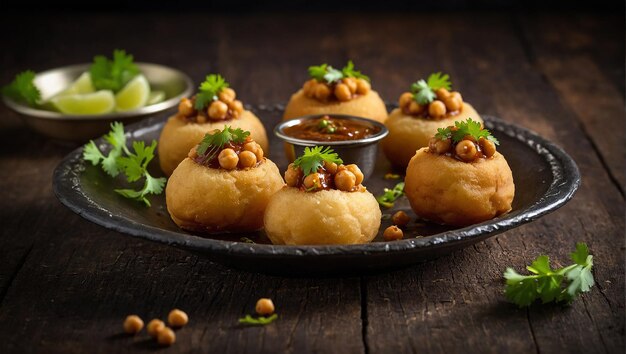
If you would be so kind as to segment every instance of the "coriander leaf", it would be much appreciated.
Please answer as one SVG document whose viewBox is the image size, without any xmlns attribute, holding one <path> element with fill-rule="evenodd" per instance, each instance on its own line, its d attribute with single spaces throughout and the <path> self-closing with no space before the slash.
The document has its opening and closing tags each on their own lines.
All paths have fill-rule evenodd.
<svg viewBox="0 0 626 354">
<path fill-rule="evenodd" d="M 97 165 L 100 161 L 104 159 L 105 157 L 100 151 L 96 145 L 93 141 L 94 140 L 90 140 L 85 146 L 83 152 L 83 159 L 87 161 L 90 161 L 94 166 Z"/>
<path fill-rule="evenodd" d="M 202 157 L 202 163 L 212 160 L 219 151 L 229 142 L 239 143 L 243 143 L 251 133 L 249 131 L 245 131 L 240 128 L 233 129 L 229 126 L 225 125 L 223 131 L 215 131 L 212 133 L 207 133 L 196 149 L 197 154 Z"/>
<path fill-rule="evenodd" d="M 589 253 L 587 245 L 584 243 L 580 243 L 580 242 L 576 244 L 576 251 L 570 254 L 571 259 L 577 264 L 579 265 L 586 266 L 587 264 Z"/>
<path fill-rule="evenodd" d="M 326 64 L 321 64 L 323 65 L 315 66 L 310 66 L 308 69 L 309 76 L 314 79 L 320 82 L 324 81 L 324 76 L 326 73 L 328 65 Z"/>
<path fill-rule="evenodd" d="M 507 268 L 504 274 L 506 281 L 505 296 L 506 294 L 507 299 L 521 307 L 531 305 L 537 298 L 537 281 L 532 277 L 521 275 L 511 268 Z"/>
<path fill-rule="evenodd" d="M 31 106 L 35 106 L 41 101 L 41 93 L 34 83 L 35 75 L 34 71 L 27 70 L 16 75 L 15 79 L 9 84 L 3 87 L 2 94 L 16 101 L 25 103 Z"/>
<path fill-rule="evenodd" d="M 497 146 L 500 143 L 494 137 L 490 138 L 491 134 L 488 129 L 483 129 L 481 123 L 468 118 L 466 121 L 456 121 L 455 124 L 456 130 L 451 130 L 451 136 L 453 141 L 457 143 L 463 140 L 468 135 L 478 141 L 481 137 L 493 141 Z"/>
<path fill-rule="evenodd" d="M 119 122 L 114 122 L 110 125 L 111 129 L 109 133 L 104 136 L 105 140 L 110 143 L 113 147 L 118 148 L 125 147 L 126 141 L 123 124 Z"/>
<path fill-rule="evenodd" d="M 592 258 L 594 256 L 589 256 L 588 263 L 586 266 L 578 265 L 566 273 L 567 279 L 571 282 L 567 288 L 567 300 L 570 301 L 574 299 L 578 295 L 583 292 L 588 292 L 595 283 L 593 275 L 591 271 L 593 265 Z"/>
<path fill-rule="evenodd" d="M 109 153 L 102 161 L 102 169 L 108 174 L 113 177 L 115 177 L 120 173 L 120 168 L 118 165 L 118 160 L 121 155 L 121 149 L 117 149 L 113 148 Z"/>
<path fill-rule="evenodd" d="M 144 195 L 148 194 L 152 194 L 156 195 L 161 194 L 163 190 L 166 183 L 166 178 L 162 177 L 156 178 L 152 176 L 146 172 L 146 181 L 143 188 L 142 192 Z"/>
<path fill-rule="evenodd" d="M 331 163 L 341 164 L 344 161 L 329 147 L 316 146 L 314 147 L 305 147 L 304 153 L 293 162 L 294 166 L 301 168 L 305 176 L 315 172 L 322 167 L 325 161 Z"/>
<path fill-rule="evenodd" d="M 448 127 L 446 128 L 437 128 L 437 132 L 434 137 L 440 140 L 446 140 L 450 138 L 452 133 L 451 129 Z"/>
<path fill-rule="evenodd" d="M 433 101 L 436 97 L 435 93 L 428 85 L 425 80 L 420 80 L 415 83 L 411 85 L 411 91 L 414 93 L 413 98 L 417 103 L 424 105 L 428 104 Z"/>
<path fill-rule="evenodd" d="M 324 79 L 326 80 L 328 84 L 341 80 L 343 77 L 343 73 L 340 71 L 331 67 L 332 66 L 328 66 L 326 74 L 324 75 Z"/>
<path fill-rule="evenodd" d="M 535 259 L 530 266 L 527 266 L 527 269 L 531 272 L 535 274 L 541 274 L 543 275 L 552 273 L 552 269 L 550 268 L 548 256 L 543 255 Z"/>
<path fill-rule="evenodd" d="M 404 195 L 404 182 L 400 182 L 395 185 L 393 189 L 384 188 L 384 193 L 376 198 L 379 204 L 384 207 L 389 208 L 393 207 L 395 201 L 399 198 Z"/>
<path fill-rule="evenodd" d="M 429 86 L 432 90 L 436 90 L 440 88 L 446 88 L 444 89 L 450 90 L 452 85 L 449 79 L 449 75 L 447 74 L 443 74 L 440 72 L 430 74 L 427 80 L 428 88 Z"/>
<path fill-rule="evenodd" d="M 279 315 L 275 314 L 272 315 L 268 317 L 264 317 L 262 316 L 255 318 L 249 315 L 247 315 L 243 318 L 241 318 L 237 321 L 241 324 L 256 325 L 266 325 L 271 323 L 277 319 Z"/>
<path fill-rule="evenodd" d="M 360 78 L 365 80 L 370 81 L 370 78 L 359 71 L 354 70 L 354 66 L 353 61 L 349 60 L 346 65 L 341 71 L 343 75 L 343 77 L 347 77 Z"/>
<path fill-rule="evenodd" d="M 101 55 L 95 56 L 92 64 L 89 69 L 94 88 L 97 90 L 111 90 L 114 92 L 118 92 L 133 78 L 140 73 L 138 67 L 134 64 L 132 55 L 128 54 L 123 50 L 116 49 L 113 53 L 113 59 L 111 60 Z"/>
<path fill-rule="evenodd" d="M 230 86 L 220 74 L 210 74 L 206 76 L 205 81 L 201 83 L 199 87 L 199 91 L 196 95 L 195 101 L 195 105 L 194 105 L 197 110 L 202 110 L 206 108 L 211 102 L 218 99 L 218 94 L 225 88 Z"/>
</svg>

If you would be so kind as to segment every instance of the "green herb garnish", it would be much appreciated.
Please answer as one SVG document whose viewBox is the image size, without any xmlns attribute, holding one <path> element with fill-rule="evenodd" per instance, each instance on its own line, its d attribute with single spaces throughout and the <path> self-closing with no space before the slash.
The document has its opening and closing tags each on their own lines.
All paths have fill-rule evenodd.
<svg viewBox="0 0 626 354">
<path fill-rule="evenodd" d="M 222 149 L 228 142 L 243 143 L 250 134 L 251 133 L 240 128 L 233 129 L 229 126 L 225 125 L 223 130 L 212 133 L 207 133 L 198 146 L 196 151 L 199 156 L 201 156 L 201 163 L 205 163 L 212 160 Z"/>
<path fill-rule="evenodd" d="M 468 135 L 477 141 L 481 138 L 484 138 L 493 142 L 494 144 L 499 145 L 499 141 L 486 129 L 482 128 L 482 124 L 469 118 L 465 121 L 455 121 L 455 130 L 451 127 L 442 128 L 438 128 L 434 138 L 442 140 L 452 138 L 453 142 L 457 143 L 463 140 Z"/>
<path fill-rule="evenodd" d="M 376 199 L 380 205 L 386 208 L 390 208 L 394 206 L 394 202 L 399 198 L 404 195 L 404 182 L 400 182 L 395 185 L 393 189 L 384 188 L 384 193 L 376 198 Z"/>
<path fill-rule="evenodd" d="M 426 81 L 422 79 L 412 84 L 410 88 L 413 95 L 414 100 L 418 103 L 424 105 L 428 104 L 433 101 L 436 97 L 435 91 L 440 88 L 444 88 L 450 91 L 452 84 L 449 79 L 449 74 L 442 74 L 441 72 L 437 72 L 430 75 Z"/>
<path fill-rule="evenodd" d="M 369 77 L 361 73 L 360 71 L 354 70 L 354 66 L 353 61 L 349 60 L 344 68 L 338 70 L 327 64 L 323 64 L 318 66 L 311 66 L 308 68 L 309 76 L 314 79 L 320 82 L 326 81 L 329 84 L 340 81 L 341 79 L 349 77 L 365 79 L 365 80 L 370 81 Z"/>
<path fill-rule="evenodd" d="M 89 69 L 94 88 L 97 90 L 111 90 L 114 92 L 118 92 L 133 78 L 140 73 L 138 67 L 134 64 L 132 55 L 128 54 L 123 50 L 116 49 L 113 53 L 113 59 L 111 60 L 101 55 L 95 56 L 92 64 Z"/>
<path fill-rule="evenodd" d="M 275 314 L 270 315 L 272 316 L 266 317 L 261 316 L 256 318 L 255 318 L 250 315 L 247 315 L 243 318 L 241 318 L 237 321 L 241 324 L 254 325 L 266 325 L 271 323 L 277 319 L 279 315 Z"/>
<path fill-rule="evenodd" d="M 41 93 L 34 83 L 35 75 L 34 71 L 27 70 L 16 75 L 15 79 L 9 84 L 3 87 L 2 94 L 16 101 L 25 103 L 31 106 L 36 106 L 41 101 Z"/>
<path fill-rule="evenodd" d="M 588 292 L 594 284 L 594 278 L 592 273 L 593 257 L 589 252 L 586 243 L 577 243 L 575 252 L 571 253 L 570 257 L 575 263 L 569 266 L 555 270 L 551 269 L 548 256 L 542 255 L 537 258 L 526 268 L 534 275 L 521 275 L 511 268 L 507 268 L 504 274 L 506 281 L 505 294 L 510 301 L 521 307 L 528 306 L 540 298 L 542 303 L 553 302 L 570 302 L 583 292 Z"/>
<path fill-rule="evenodd" d="M 143 202 L 148 208 L 151 204 L 146 195 L 152 194 L 157 195 L 162 193 L 166 180 L 164 177 L 158 178 L 152 177 L 147 170 L 148 163 L 154 158 L 154 153 L 157 143 L 154 139 L 150 146 L 146 146 L 144 141 L 134 141 L 132 145 L 133 153 L 126 146 L 126 139 L 123 124 L 118 122 L 111 123 L 111 131 L 103 137 L 111 146 L 109 153 L 105 156 L 92 140 L 84 146 L 83 153 L 83 160 L 91 162 L 94 166 L 100 164 L 102 169 L 112 177 L 116 177 L 122 171 L 129 183 L 138 181 L 143 178 L 145 179 L 143 186 L 140 190 L 128 189 L 115 189 L 116 192 L 127 198 Z"/>
<path fill-rule="evenodd" d="M 211 74 L 206 76 L 205 81 L 201 83 L 199 87 L 199 91 L 196 96 L 195 101 L 195 108 L 198 110 L 202 110 L 212 102 L 218 99 L 219 92 L 230 86 L 220 74 Z"/>
<path fill-rule="evenodd" d="M 317 170 L 323 166 L 324 162 L 342 164 L 343 160 L 329 147 L 316 146 L 314 147 L 305 147 L 303 155 L 299 156 L 293 163 L 295 167 L 299 167 L 302 169 L 304 176 L 317 172 Z"/>
<path fill-rule="evenodd" d="M 341 71 L 343 75 L 343 77 L 349 77 L 360 78 L 365 80 L 370 81 L 370 78 L 359 71 L 354 70 L 354 66 L 353 61 L 349 60 L 346 65 Z"/>
</svg>

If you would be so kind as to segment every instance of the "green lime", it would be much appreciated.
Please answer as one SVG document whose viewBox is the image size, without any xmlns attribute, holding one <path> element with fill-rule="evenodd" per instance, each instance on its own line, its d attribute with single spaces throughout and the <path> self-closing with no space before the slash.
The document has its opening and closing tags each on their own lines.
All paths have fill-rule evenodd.
<svg viewBox="0 0 626 354">
<path fill-rule="evenodd" d="M 148 82 L 143 75 L 138 75 L 127 83 L 125 87 L 116 94 L 115 99 L 117 111 L 125 111 L 137 109 L 146 105 L 150 94 L 150 87 Z"/>
<path fill-rule="evenodd" d="M 147 105 L 151 105 L 156 104 L 162 102 L 165 98 L 165 92 L 156 90 L 150 92 L 148 100 L 146 104 Z"/>
<path fill-rule="evenodd" d="M 111 90 L 102 90 L 93 93 L 81 94 L 71 94 L 62 96 L 58 96 L 51 99 L 52 104 L 61 112 L 66 114 L 85 115 L 90 115 L 103 114 L 112 112 L 115 106 L 115 98 Z"/>
<path fill-rule="evenodd" d="M 75 94 L 84 94 L 96 92 L 95 91 L 91 78 L 91 77 L 89 72 L 85 72 L 67 88 L 56 95 L 57 96 L 63 96 Z"/>
</svg>

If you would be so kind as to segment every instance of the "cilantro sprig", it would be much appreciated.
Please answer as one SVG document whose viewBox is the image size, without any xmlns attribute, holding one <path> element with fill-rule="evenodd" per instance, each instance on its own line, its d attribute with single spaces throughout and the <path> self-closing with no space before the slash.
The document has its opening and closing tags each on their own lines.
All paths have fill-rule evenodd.
<svg viewBox="0 0 626 354">
<path fill-rule="evenodd" d="M 195 107 L 197 110 L 201 110 L 205 108 L 212 102 L 218 99 L 218 94 L 224 89 L 230 87 L 227 81 L 219 74 L 210 74 L 206 76 L 205 81 L 201 83 L 199 87 L 199 91 L 196 96 L 195 103 Z"/>
<path fill-rule="evenodd" d="M 430 74 L 426 81 L 422 79 L 412 84 L 410 88 L 413 95 L 414 100 L 418 103 L 424 105 L 428 104 L 435 100 L 436 96 L 435 91 L 441 88 L 446 88 L 444 89 L 450 90 L 452 85 L 448 74 L 444 74 L 440 72 Z"/>
<path fill-rule="evenodd" d="M 480 122 L 468 118 L 466 121 L 456 121 L 454 127 L 438 128 L 434 138 L 445 140 L 451 138 L 456 144 L 469 135 L 477 141 L 481 138 L 484 138 L 493 142 L 494 144 L 499 145 L 499 141 L 493 136 L 489 130 L 483 128 Z"/>
<path fill-rule="evenodd" d="M 593 260 L 585 243 L 577 243 L 575 252 L 571 253 L 570 257 L 574 264 L 559 269 L 553 270 L 550 265 L 548 256 L 542 255 L 535 259 L 527 269 L 533 275 L 521 275 L 511 268 L 507 268 L 503 275 L 506 280 L 505 294 L 507 299 L 521 307 L 528 306 L 540 299 L 542 303 L 555 302 L 570 302 L 583 292 L 588 292 L 595 283 L 592 272 Z"/>
<path fill-rule="evenodd" d="M 360 78 L 365 80 L 370 81 L 369 77 L 363 74 L 359 71 L 355 70 L 354 64 L 350 59 L 346 65 L 340 70 L 336 69 L 329 65 L 325 63 L 317 66 L 311 66 L 308 68 L 309 76 L 314 79 L 320 82 L 326 81 L 326 83 L 331 84 L 339 81 L 345 78 L 351 77 L 354 78 Z"/>
<path fill-rule="evenodd" d="M 329 147 L 316 146 L 314 147 L 304 147 L 304 153 L 293 162 L 294 166 L 299 167 L 302 169 L 304 176 L 317 172 L 319 168 L 323 167 L 324 162 L 342 164 L 343 161 L 334 150 Z"/>
<path fill-rule="evenodd" d="M 386 208 L 390 208 L 394 206 L 394 202 L 399 198 L 404 195 L 404 186 L 405 186 L 404 182 L 398 182 L 392 189 L 384 188 L 384 193 L 376 198 L 376 199 L 380 205 Z"/>
<path fill-rule="evenodd" d="M 265 325 L 269 324 L 273 322 L 278 318 L 278 314 L 272 314 L 272 315 L 268 317 L 260 316 L 256 318 L 252 317 L 251 315 L 247 315 L 243 318 L 241 318 L 237 321 L 241 324 L 254 325 Z"/>
<path fill-rule="evenodd" d="M 34 83 L 35 74 L 32 70 L 27 70 L 16 75 L 15 79 L 9 84 L 2 88 L 2 94 L 16 101 L 25 103 L 31 106 L 35 106 L 39 104 L 41 100 L 41 93 Z"/>
<path fill-rule="evenodd" d="M 123 88 L 130 80 L 140 73 L 140 71 L 134 62 L 133 55 L 127 53 L 123 50 L 118 49 L 114 50 L 112 59 L 108 59 L 107 57 L 100 55 L 94 57 L 93 62 L 89 69 L 94 88 L 97 90 L 111 90 L 116 93 Z"/>
<path fill-rule="evenodd" d="M 123 124 L 118 122 L 111 123 L 111 131 L 103 137 L 111 146 L 109 153 L 105 155 L 96 145 L 92 140 L 84 146 L 83 153 L 83 159 L 90 162 L 95 166 L 100 164 L 102 169 L 113 178 L 123 173 L 129 183 L 136 182 L 143 178 L 144 180 L 143 186 L 140 190 L 130 189 L 115 189 L 115 191 L 124 197 L 142 202 L 150 208 L 151 204 L 147 197 L 149 194 L 157 195 L 162 193 L 166 180 L 164 177 L 156 178 L 151 176 L 147 170 L 148 165 L 153 158 L 157 143 L 154 139 L 148 147 L 143 141 L 134 141 L 132 145 L 132 152 L 126 145 L 126 139 Z"/>
<path fill-rule="evenodd" d="M 198 146 L 196 152 L 201 158 L 201 163 L 205 163 L 212 160 L 222 149 L 228 142 L 243 143 L 250 134 L 250 131 L 245 131 L 240 128 L 233 129 L 229 126 L 225 125 L 223 131 L 216 131 L 212 133 L 207 133 Z"/>
</svg>

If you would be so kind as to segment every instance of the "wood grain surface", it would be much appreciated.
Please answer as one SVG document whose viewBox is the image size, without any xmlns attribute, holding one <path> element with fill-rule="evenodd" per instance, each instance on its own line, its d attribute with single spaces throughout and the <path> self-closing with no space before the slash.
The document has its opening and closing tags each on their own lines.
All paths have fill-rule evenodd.
<svg viewBox="0 0 626 354">
<path fill-rule="evenodd" d="M 158 348 L 144 335 L 132 338 L 121 334 L 121 323 L 126 314 L 138 313 L 146 322 L 154 317 L 165 318 L 169 310 L 177 306 L 190 314 L 190 324 L 177 332 L 177 343 L 163 352 L 277 353 L 329 352 L 338 353 L 565 352 L 624 353 L 624 16 L 577 14 L 564 15 L 492 13 L 325 15 L 227 15 L 162 13 L 158 14 L 51 15 L 43 16 L 1 15 L 0 81 L 6 83 L 21 69 L 41 70 L 90 60 L 91 56 L 123 47 L 141 61 L 161 63 L 182 69 L 198 82 L 210 71 L 224 74 L 244 102 L 252 104 L 285 102 L 306 78 L 306 66 L 323 62 L 339 65 L 351 58 L 372 78 L 373 86 L 386 101 L 393 101 L 415 80 L 439 69 L 451 74 L 455 86 L 478 110 L 530 128 L 561 146 L 578 162 L 583 182 L 574 199 L 563 208 L 536 221 L 440 259 L 395 272 L 351 278 L 280 278 L 228 269 L 186 252 L 108 231 L 77 216 L 61 205 L 52 194 L 51 173 L 58 162 L 75 147 L 55 143 L 30 131 L 15 114 L 0 106 L 0 352 L 93 353 L 152 351 Z M 568 255 L 579 240 L 588 244 L 594 257 L 595 288 L 570 305 L 536 305 L 522 310 L 504 300 L 502 272 L 509 265 L 520 271 L 535 257 L 547 253 L 556 264 L 568 263 Z M 241 327 L 236 319 L 253 311 L 258 297 L 272 297 L 280 317 L 275 323 L 264 327 Z"/>
</svg>

